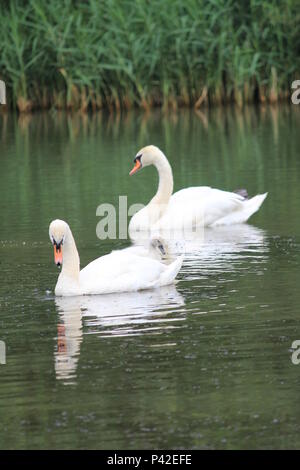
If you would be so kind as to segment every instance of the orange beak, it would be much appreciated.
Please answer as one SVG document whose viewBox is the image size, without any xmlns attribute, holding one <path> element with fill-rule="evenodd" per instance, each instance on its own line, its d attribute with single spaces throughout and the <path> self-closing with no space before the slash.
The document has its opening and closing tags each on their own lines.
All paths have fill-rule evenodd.
<svg viewBox="0 0 300 470">
<path fill-rule="evenodd" d="M 130 176 L 136 173 L 142 166 L 139 160 L 137 159 L 133 168 L 130 172 L 129 174 Z"/>
<path fill-rule="evenodd" d="M 58 265 L 62 265 L 63 256 L 62 255 L 62 248 L 61 244 L 58 248 L 55 244 L 54 247 L 54 256 L 55 264 Z"/>
</svg>

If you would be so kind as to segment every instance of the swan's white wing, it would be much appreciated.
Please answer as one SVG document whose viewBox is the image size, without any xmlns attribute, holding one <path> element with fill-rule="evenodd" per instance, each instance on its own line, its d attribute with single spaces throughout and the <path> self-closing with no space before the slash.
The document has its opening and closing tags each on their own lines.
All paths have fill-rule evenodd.
<svg viewBox="0 0 300 470">
<path fill-rule="evenodd" d="M 129 252 L 116 251 L 97 259 L 85 267 L 80 273 L 80 283 L 85 294 L 91 294 L 117 292 L 134 291 L 154 287 L 159 281 L 162 274 L 168 267 L 156 260 L 142 256 L 137 256 Z"/>
<path fill-rule="evenodd" d="M 160 223 L 164 225 L 168 223 L 173 227 L 185 225 L 185 227 L 199 225 L 203 225 L 207 226 L 228 215 L 243 208 L 244 198 L 238 194 L 207 187 L 193 187 L 181 190 L 173 194 L 171 198 L 165 215 L 161 218 Z"/>
</svg>

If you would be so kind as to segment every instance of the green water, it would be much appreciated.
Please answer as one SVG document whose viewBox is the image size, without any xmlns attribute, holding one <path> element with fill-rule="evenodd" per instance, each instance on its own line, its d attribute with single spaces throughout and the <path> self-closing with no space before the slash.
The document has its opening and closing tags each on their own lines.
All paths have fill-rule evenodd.
<svg viewBox="0 0 300 470">
<path fill-rule="evenodd" d="M 0 240 L 0 339 L 6 343 L 6 364 L 0 365 L 0 448 L 42 449 L 49 448 L 73 449 L 92 448 L 296 448 L 300 446 L 300 367 L 291 363 L 292 342 L 300 338 L 299 308 L 300 240 L 300 158 L 300 108 L 299 107 L 248 109 L 242 112 L 231 109 L 203 113 L 183 112 L 176 115 L 134 114 L 117 117 L 52 114 L 16 117 L 0 114 L 0 211 L 1 217 Z M 128 175 L 136 150 L 148 143 L 159 145 L 168 156 L 174 170 L 175 190 L 194 185 L 209 185 L 230 190 L 246 186 L 250 194 L 269 191 L 269 196 L 249 225 L 206 231 L 203 244 L 188 252 L 176 286 L 141 293 L 56 300 L 53 293 L 58 273 L 48 235 L 49 222 L 56 217 L 67 220 L 74 233 L 83 266 L 93 259 L 113 249 L 128 246 L 128 240 L 99 240 L 96 236 L 96 206 L 104 202 L 118 206 L 118 195 L 128 195 L 128 205 L 137 202 L 147 203 L 155 192 L 157 176 L 154 168 L 148 168 L 131 179 Z"/>
</svg>

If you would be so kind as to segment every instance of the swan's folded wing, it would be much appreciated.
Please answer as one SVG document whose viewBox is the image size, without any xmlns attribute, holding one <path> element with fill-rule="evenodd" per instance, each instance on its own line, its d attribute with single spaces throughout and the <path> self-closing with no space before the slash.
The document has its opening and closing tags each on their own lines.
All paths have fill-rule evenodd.
<svg viewBox="0 0 300 470">
<path fill-rule="evenodd" d="M 170 200 L 168 211 L 168 217 L 178 218 L 183 217 L 187 222 L 187 218 L 193 220 L 193 224 L 202 224 L 206 226 L 210 225 L 229 214 L 240 210 L 243 206 L 244 198 L 238 194 L 208 187 L 192 187 L 175 192 Z"/>
<path fill-rule="evenodd" d="M 135 291 L 151 287 L 159 278 L 166 266 L 161 263 L 153 259 L 134 255 L 119 250 L 96 260 L 91 263 L 80 272 L 80 282 L 83 287 L 84 292 L 88 294 L 94 294 L 118 292 Z"/>
</svg>

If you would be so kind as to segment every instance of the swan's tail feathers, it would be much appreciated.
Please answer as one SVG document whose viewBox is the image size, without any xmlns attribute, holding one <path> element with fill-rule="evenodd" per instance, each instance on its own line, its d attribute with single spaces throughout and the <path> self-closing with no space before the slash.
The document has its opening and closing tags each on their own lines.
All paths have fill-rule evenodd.
<svg viewBox="0 0 300 470">
<path fill-rule="evenodd" d="M 244 206 L 245 204 L 245 210 L 243 211 L 245 216 L 245 220 L 242 222 L 246 222 L 252 215 L 258 211 L 266 198 L 268 194 L 269 193 L 263 193 L 265 194 L 260 194 L 253 197 L 245 201 Z"/>
<path fill-rule="evenodd" d="M 212 226 L 227 225 L 243 223 L 247 221 L 254 213 L 258 211 L 268 194 L 267 192 L 263 194 L 257 195 L 251 198 L 240 202 L 238 208 L 222 218 L 217 220 Z"/>
<path fill-rule="evenodd" d="M 169 265 L 168 265 L 166 270 L 161 274 L 159 283 L 161 287 L 162 286 L 168 285 L 172 283 L 173 283 L 177 275 L 181 268 L 183 261 L 184 257 L 185 256 L 181 255 L 173 262 Z"/>
</svg>

